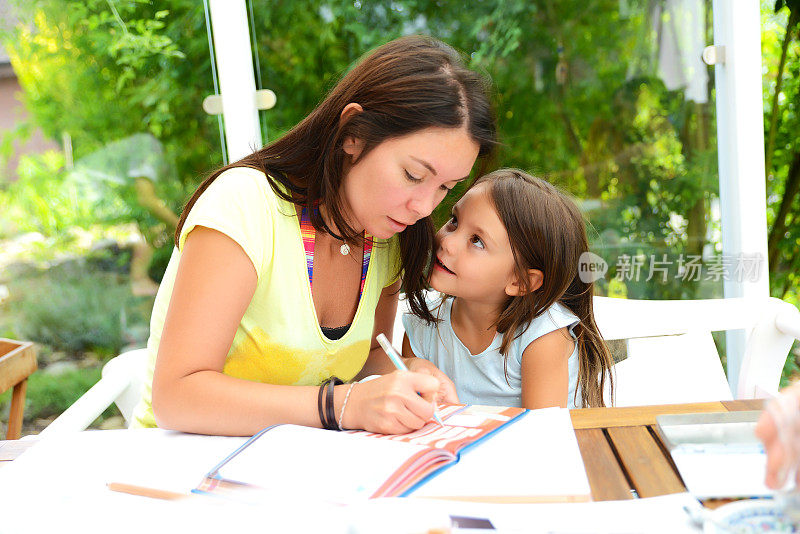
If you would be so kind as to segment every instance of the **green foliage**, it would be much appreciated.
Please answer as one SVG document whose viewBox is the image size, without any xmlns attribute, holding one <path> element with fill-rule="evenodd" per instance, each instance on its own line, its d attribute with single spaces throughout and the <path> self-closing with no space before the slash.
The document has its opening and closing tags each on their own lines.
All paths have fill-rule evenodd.
<svg viewBox="0 0 800 534">
<path fill-rule="evenodd" d="M 800 218 L 796 217 L 800 209 L 800 195 L 792 188 L 790 173 L 792 162 L 800 157 L 800 144 L 796 133 L 800 130 L 800 39 L 797 24 L 800 19 L 800 6 L 795 2 L 779 2 L 775 3 L 776 16 L 762 9 L 762 53 L 766 72 L 763 86 L 764 100 L 765 130 L 769 130 L 768 118 L 772 116 L 772 102 L 777 102 L 777 125 L 771 165 L 767 175 L 767 218 L 771 229 L 770 248 L 774 250 L 769 266 L 771 291 L 774 296 L 788 300 L 793 295 L 797 295 L 800 279 L 797 274 L 800 269 L 800 259 L 796 253 L 800 243 Z M 781 49 L 786 44 L 786 61 L 777 101 L 773 98 L 778 85 L 777 79 Z M 785 213 L 782 220 L 777 219 L 782 207 Z"/>
<path fill-rule="evenodd" d="M 182 204 L 186 191 L 197 183 L 197 176 L 220 163 L 219 141 L 216 120 L 204 114 L 200 106 L 202 99 L 213 91 L 201 3 L 185 0 L 170 1 L 170 10 L 158 10 L 147 0 L 133 0 L 128 2 L 37 0 L 15 3 L 24 23 L 3 39 L 24 92 L 24 102 L 34 121 L 49 137 L 60 139 L 63 132 L 70 133 L 76 160 L 109 142 L 143 131 L 152 133 L 165 144 L 169 158 L 175 162 L 181 184 L 189 184 L 172 192 L 168 202 L 177 210 Z"/>
<path fill-rule="evenodd" d="M 788 7 L 790 11 L 800 11 L 800 0 L 775 0 L 774 12 L 777 13 L 781 11 L 784 7 Z"/>
<path fill-rule="evenodd" d="M 795 381 L 798 375 L 800 375 L 800 365 L 798 362 L 795 352 L 793 350 L 789 355 L 783 367 L 780 382 L 780 387 L 782 388 L 789 385 L 791 382 Z"/>
<path fill-rule="evenodd" d="M 51 350 L 73 354 L 91 351 L 107 358 L 118 354 L 124 345 L 130 343 L 126 329 L 136 324 L 146 324 L 145 312 L 140 310 L 138 301 L 130 293 L 127 278 L 114 273 L 92 272 L 85 260 L 78 260 L 74 263 L 53 268 L 43 274 L 26 277 L 10 283 L 12 299 L 2 307 L 4 317 L 0 324 L 13 333 L 13 338 L 30 339 L 47 346 Z"/>
<path fill-rule="evenodd" d="M 124 207 L 118 199 L 110 198 L 103 202 L 93 202 L 91 193 L 85 186 L 70 178 L 64 170 L 64 155 L 60 152 L 49 151 L 39 154 L 26 154 L 21 157 L 17 170 L 18 179 L 4 187 L 0 186 L 0 204 L 8 207 L 0 213 L 0 221 L 19 232 L 39 232 L 45 236 L 64 241 L 70 239 L 69 230 L 76 227 L 85 228 L 103 221 L 102 212 L 95 208 L 102 206 L 107 213 L 118 212 Z M 107 221 L 117 219 L 109 217 Z"/>
<path fill-rule="evenodd" d="M 360 55 L 395 36 L 429 32 L 469 54 L 470 64 L 493 78 L 500 130 L 505 140 L 498 165 L 517 166 L 543 174 L 581 199 L 600 199 L 601 207 L 587 213 L 593 226 L 631 252 L 667 251 L 672 256 L 702 250 L 713 222 L 708 208 L 717 196 L 713 90 L 707 103 L 687 101 L 681 90 L 669 91 L 660 83 L 652 14 L 648 2 L 601 0 L 588 9 L 578 0 L 555 3 L 523 0 L 495 0 L 468 4 L 430 0 L 401 0 L 390 2 L 253 1 L 253 20 L 261 83 L 278 94 L 278 106 L 262 115 L 272 139 L 296 124 Z M 55 139 L 69 131 L 77 159 L 114 140 L 146 130 L 160 139 L 175 162 L 181 186 L 166 192 L 170 206 L 177 211 L 203 173 L 219 164 L 217 121 L 203 113 L 198 102 L 212 92 L 209 55 L 202 2 L 175 0 L 164 10 L 145 0 L 124 2 L 40 0 L 17 2 L 24 23 L 4 38 L 25 91 L 25 101 L 34 123 Z M 791 49 L 775 160 L 778 170 L 770 187 L 770 199 L 779 199 L 797 124 L 796 101 L 796 51 Z M 31 226 L 44 233 L 59 231 L 76 221 L 54 209 L 48 218 L 42 196 L 53 198 L 51 188 L 41 186 L 41 193 L 20 196 L 17 220 L 33 206 Z M 106 225 L 139 217 L 129 199 L 121 201 L 108 191 L 101 200 L 117 218 L 94 216 Z M 659 297 L 696 295 L 699 287 L 655 287 L 631 287 L 631 295 Z M 793 287 L 795 267 L 791 262 L 775 276 L 777 285 Z M 765 64 L 777 53 L 770 33 L 782 29 L 769 27 L 765 36 Z M 788 261 L 796 240 L 788 239 L 781 255 Z M 438 222 L 445 218 L 448 201 L 434 214 Z M 788 1 L 769 5 L 785 14 Z M 49 181 L 63 182 L 63 172 L 54 172 Z M 8 153 L 9 141 L 2 140 L 0 153 Z M 17 204 L 17 194 L 3 198 Z M 775 200 L 769 202 L 774 217 Z"/>
<path fill-rule="evenodd" d="M 60 414 L 70 406 L 99 380 L 101 376 L 101 369 L 98 365 L 90 368 L 78 369 L 72 369 L 56 374 L 49 374 L 41 369 L 29 377 L 28 382 L 24 415 L 25 422 L 29 422 L 39 418 L 47 418 Z M 1 418 L 6 419 L 8 407 L 10 406 L 11 390 L 0 396 L 0 413 L 5 415 Z M 106 417 L 116 412 L 114 408 L 109 408 L 101 417 Z"/>
<path fill-rule="evenodd" d="M 270 138 L 275 138 L 302 119 L 355 60 L 378 44 L 407 33 L 433 34 L 468 54 L 469 64 L 493 78 L 500 130 L 506 140 L 497 164 L 521 167 L 546 176 L 580 198 L 601 199 L 601 209 L 588 213 L 593 226 L 613 232 L 614 238 L 631 250 L 667 250 L 673 255 L 703 247 L 706 226 L 702 216 L 676 227 L 673 220 L 700 202 L 701 213 L 716 194 L 712 113 L 713 100 L 701 105 L 685 100 L 682 91 L 667 91 L 659 81 L 651 14 L 645 3 L 600 0 L 589 10 L 578 0 L 554 3 L 523 0 L 495 0 L 468 4 L 430 0 L 402 0 L 390 2 L 253 1 L 253 23 L 261 83 L 278 94 L 278 106 L 263 115 Z M 157 9 L 145 0 L 127 2 L 38 0 L 20 4 L 27 26 L 19 27 L 8 44 L 35 121 L 54 137 L 67 130 L 73 137 L 76 159 L 113 140 L 145 130 L 160 138 L 175 161 L 182 186 L 167 195 L 176 210 L 203 172 L 216 164 L 216 122 L 203 114 L 198 104 L 212 90 L 202 3 L 186 0 L 171 2 L 168 10 Z M 674 294 L 676 287 L 648 288 L 643 284 L 631 293 L 662 297 Z M 439 223 L 447 217 L 449 198 L 433 216 Z M 136 218 L 133 208 L 117 210 L 121 217 Z"/>
</svg>

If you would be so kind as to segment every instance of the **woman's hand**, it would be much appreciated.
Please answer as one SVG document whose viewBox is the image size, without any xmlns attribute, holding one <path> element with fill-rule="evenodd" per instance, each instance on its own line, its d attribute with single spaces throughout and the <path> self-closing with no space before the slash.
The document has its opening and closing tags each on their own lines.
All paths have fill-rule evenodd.
<svg viewBox="0 0 800 534">
<path fill-rule="evenodd" d="M 395 371 L 375 379 L 356 384 L 351 393 L 342 425 L 346 428 L 359 428 L 372 432 L 386 434 L 404 434 L 421 428 L 432 418 L 434 410 L 432 402 L 440 387 L 439 380 L 425 373 L 405 371 Z"/>
<path fill-rule="evenodd" d="M 777 397 L 771 400 L 760 417 L 755 430 L 756 435 L 763 443 L 767 458 L 765 483 L 769 488 L 778 489 L 783 487 L 789 474 L 794 470 L 795 481 L 800 485 L 800 471 L 797 466 L 800 461 L 800 384 L 796 384 L 787 388 Z"/>
<path fill-rule="evenodd" d="M 439 381 L 440 386 L 436 396 L 436 401 L 451 404 L 459 404 L 459 401 L 455 385 L 451 379 L 435 365 L 431 362 L 422 358 L 415 357 L 405 359 L 405 363 L 410 371 L 427 374 L 431 375 Z"/>
</svg>

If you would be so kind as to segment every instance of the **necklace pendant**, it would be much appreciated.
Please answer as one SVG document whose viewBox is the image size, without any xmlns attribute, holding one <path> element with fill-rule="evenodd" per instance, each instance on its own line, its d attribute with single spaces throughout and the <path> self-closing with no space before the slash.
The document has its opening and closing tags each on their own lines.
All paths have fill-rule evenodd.
<svg viewBox="0 0 800 534">
<path fill-rule="evenodd" d="M 340 253 L 344 256 L 346 256 L 350 254 L 350 249 L 349 244 L 345 243 L 341 245 L 340 249 Z"/>
</svg>

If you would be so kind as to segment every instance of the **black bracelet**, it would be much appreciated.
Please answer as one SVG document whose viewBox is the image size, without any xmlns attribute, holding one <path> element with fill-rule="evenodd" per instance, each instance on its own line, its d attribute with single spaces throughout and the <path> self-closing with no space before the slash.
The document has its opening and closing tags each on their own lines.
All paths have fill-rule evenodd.
<svg viewBox="0 0 800 534">
<path fill-rule="evenodd" d="M 318 396 L 318 412 L 321 425 L 323 429 L 327 428 L 325 417 L 325 412 L 323 409 L 323 393 L 325 390 L 328 381 L 324 381 L 319 387 Z"/>
<path fill-rule="evenodd" d="M 326 381 L 327 389 L 325 403 L 325 420 L 324 424 L 326 429 L 331 430 L 339 430 L 335 417 L 334 394 L 334 389 L 336 385 L 344 384 L 342 383 L 344 382 L 335 376 L 330 378 Z"/>
<path fill-rule="evenodd" d="M 328 425 L 328 429 L 333 430 L 339 430 L 338 425 L 336 422 L 334 400 L 334 389 L 336 385 L 343 384 L 343 381 L 336 377 L 331 377 L 328 386 L 326 398 L 326 417 Z"/>
</svg>

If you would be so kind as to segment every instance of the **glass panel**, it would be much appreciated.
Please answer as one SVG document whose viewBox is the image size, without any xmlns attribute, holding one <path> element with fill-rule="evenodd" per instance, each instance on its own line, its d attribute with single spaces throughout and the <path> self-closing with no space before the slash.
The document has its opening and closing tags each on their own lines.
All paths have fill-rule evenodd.
<svg viewBox="0 0 800 534">
<path fill-rule="evenodd" d="M 19 93 L 11 126 L 5 108 L 0 113 L 0 245 L 0 336 L 39 342 L 42 373 L 36 373 L 29 385 L 25 435 L 65 409 L 98 379 L 101 363 L 125 349 L 145 345 L 154 294 L 172 250 L 172 236 L 179 211 L 203 174 L 222 164 L 218 120 L 202 111 L 202 98 L 214 92 L 202 1 L 177 0 L 160 7 L 149 1 L 108 2 L 97 0 L 78 2 L 12 0 L 3 3 L 0 66 L 7 57 L 13 70 L 1 68 L 3 99 Z M 23 143 L 29 134 L 47 139 L 47 143 Z M 59 379 L 46 370 L 58 362 Z M 0 414 L 9 398 L 0 395 Z M 16 18 L 7 17 L 10 8 Z"/>
<path fill-rule="evenodd" d="M 505 143 L 498 164 L 519 167 L 549 179 L 576 197 L 590 224 L 591 247 L 608 270 L 598 281 L 599 293 L 634 298 L 721 298 L 723 277 L 732 275 L 735 264 L 726 270 L 722 266 L 736 259 L 721 257 L 713 73 L 701 60 L 702 49 L 712 40 L 710 0 L 609 0 L 593 3 L 590 10 L 583 1 L 541 2 L 497 0 L 473 3 L 417 1 L 319 3 L 314 1 L 274 2 L 250 0 L 262 83 L 277 93 L 278 105 L 265 116 L 273 139 L 295 124 L 319 101 L 323 94 L 358 56 L 391 38 L 405 34 L 429 33 L 470 54 L 472 66 L 489 74 L 494 83 L 500 130 Z M 437 223 L 442 223 L 455 194 L 436 211 Z"/>
</svg>

